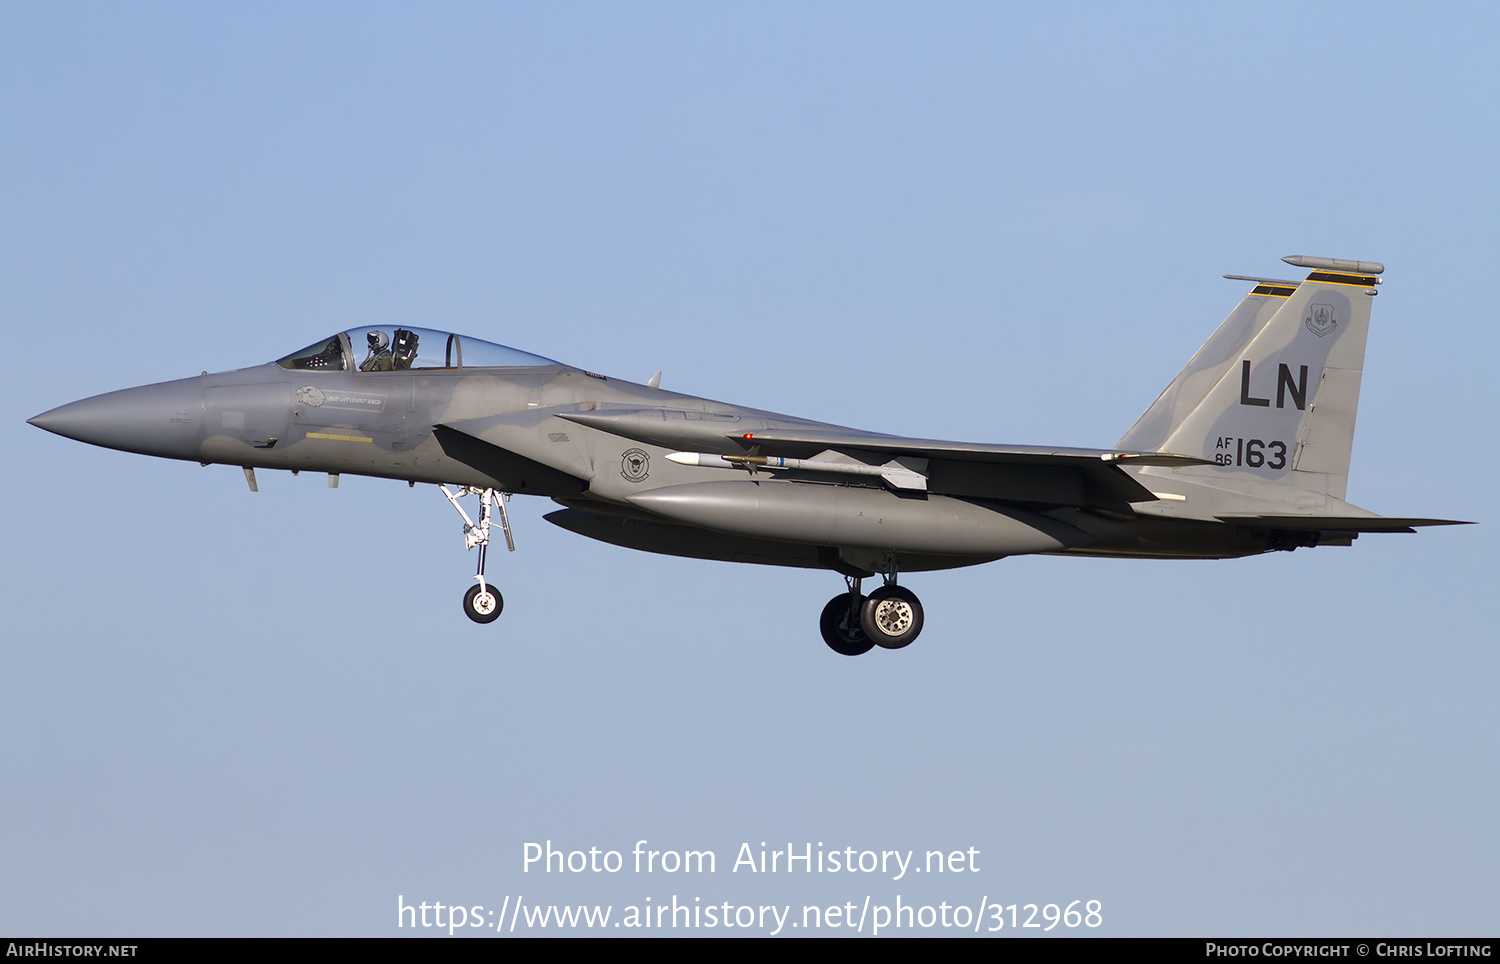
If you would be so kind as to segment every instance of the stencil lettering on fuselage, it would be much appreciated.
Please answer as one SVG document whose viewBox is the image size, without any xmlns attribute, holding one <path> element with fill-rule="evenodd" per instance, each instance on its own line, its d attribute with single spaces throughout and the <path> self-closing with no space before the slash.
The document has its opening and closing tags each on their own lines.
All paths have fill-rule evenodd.
<svg viewBox="0 0 1500 964">
<path fill-rule="evenodd" d="M 374 395 L 334 391 L 325 391 L 323 407 L 331 409 L 380 413 L 384 410 L 386 397 L 382 395 Z"/>
</svg>

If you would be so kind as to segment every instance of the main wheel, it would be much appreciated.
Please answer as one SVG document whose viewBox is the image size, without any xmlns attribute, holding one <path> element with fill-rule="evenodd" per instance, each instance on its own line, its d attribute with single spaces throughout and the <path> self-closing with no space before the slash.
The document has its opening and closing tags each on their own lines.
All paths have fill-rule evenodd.
<svg viewBox="0 0 1500 964">
<path fill-rule="evenodd" d="M 493 585 L 487 584 L 482 587 L 477 583 L 466 592 L 464 599 L 464 610 L 470 619 L 478 623 L 485 624 L 492 622 L 500 616 L 503 608 L 503 597 Z"/>
<path fill-rule="evenodd" d="M 923 610 L 915 594 L 899 586 L 887 585 L 875 590 L 866 599 L 860 609 L 860 624 L 866 636 L 879 646 L 889 649 L 898 649 L 908 645 L 920 634 L 923 624 Z"/>
<path fill-rule="evenodd" d="M 863 595 L 856 596 L 851 607 L 850 593 L 844 592 L 836 596 L 825 606 L 820 619 L 820 627 L 824 640 L 830 648 L 841 655 L 852 656 L 862 655 L 870 650 L 874 644 L 861 627 L 859 613 L 864 599 Z"/>
</svg>

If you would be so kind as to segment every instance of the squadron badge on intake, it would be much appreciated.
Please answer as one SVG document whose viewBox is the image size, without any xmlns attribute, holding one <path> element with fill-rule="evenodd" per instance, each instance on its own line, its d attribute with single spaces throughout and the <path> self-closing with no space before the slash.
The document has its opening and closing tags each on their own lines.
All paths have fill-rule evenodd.
<svg viewBox="0 0 1500 964">
<path fill-rule="evenodd" d="M 625 451 L 622 455 L 622 467 L 621 474 L 627 480 L 634 483 L 640 483 L 649 477 L 649 454 L 640 448 L 632 448 Z"/>
</svg>

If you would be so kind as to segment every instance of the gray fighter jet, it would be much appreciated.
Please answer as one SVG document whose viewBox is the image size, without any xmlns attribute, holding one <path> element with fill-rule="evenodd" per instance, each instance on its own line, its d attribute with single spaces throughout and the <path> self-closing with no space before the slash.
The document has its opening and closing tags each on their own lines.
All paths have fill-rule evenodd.
<svg viewBox="0 0 1500 964">
<path fill-rule="evenodd" d="M 511 493 L 549 497 L 564 508 L 545 517 L 558 526 L 615 545 L 687 557 L 833 570 L 847 583 L 821 613 L 821 635 L 841 655 L 908 645 L 923 629 L 923 609 L 898 574 L 968 566 L 1026 553 L 1210 559 L 1351 542 L 1361 533 L 1402 532 L 1448 520 L 1382 517 L 1344 501 L 1370 310 L 1383 265 L 1294 255 L 1282 260 L 1312 272 L 1300 282 L 1226 275 L 1254 287 L 1113 450 L 949 442 L 878 434 L 663 391 L 657 376 L 639 385 L 463 335 L 412 327 L 376 326 L 341 332 L 262 366 L 112 392 L 65 405 L 28 420 L 51 432 L 91 444 L 162 457 L 241 466 L 253 492 L 258 468 L 327 472 L 332 486 L 343 472 L 437 485 L 463 518 L 466 546 L 479 549 L 476 583 L 464 596 L 464 611 L 477 623 L 493 622 L 504 603 L 484 573 L 493 515 L 513 550 L 505 503 Z M 883 583 L 866 597 L 861 580 L 879 575 Z M 475 517 L 459 500 L 478 496 Z"/>
</svg>

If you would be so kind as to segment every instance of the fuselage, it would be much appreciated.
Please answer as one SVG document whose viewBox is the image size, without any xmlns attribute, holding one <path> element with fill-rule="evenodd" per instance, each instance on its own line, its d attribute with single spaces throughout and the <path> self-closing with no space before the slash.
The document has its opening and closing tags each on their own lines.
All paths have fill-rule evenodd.
<svg viewBox="0 0 1500 964">
<path fill-rule="evenodd" d="M 1236 557 L 1276 548 L 1273 535 L 1210 523 L 1049 506 L 1044 492 L 1013 500 L 980 475 L 932 464 L 932 489 L 916 497 L 891 491 L 877 481 L 805 471 L 772 475 L 678 464 L 665 456 L 677 451 L 754 452 L 744 437 L 773 429 L 841 427 L 675 393 L 552 362 L 526 366 L 373 371 L 296 369 L 275 363 L 115 392 L 60 407 L 31 421 L 50 431 L 94 444 L 157 456 L 262 469 L 351 474 L 426 483 L 447 483 L 553 498 L 566 507 L 548 519 L 581 534 L 633 548 L 698 557 L 868 573 L 888 558 L 906 571 L 972 565 L 1016 553 L 1053 553 L 1186 558 Z"/>
</svg>

